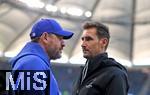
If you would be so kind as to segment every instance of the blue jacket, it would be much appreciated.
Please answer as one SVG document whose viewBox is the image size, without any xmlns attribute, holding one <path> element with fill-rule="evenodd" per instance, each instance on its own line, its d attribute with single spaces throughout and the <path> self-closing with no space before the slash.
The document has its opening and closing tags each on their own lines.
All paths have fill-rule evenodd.
<svg viewBox="0 0 150 95">
<path fill-rule="evenodd" d="M 40 45 L 39 43 L 32 42 L 28 42 L 17 56 L 12 59 L 11 60 L 10 62 L 12 66 L 12 69 L 13 71 L 18 70 L 36 70 L 34 71 L 38 70 L 49 71 L 48 83 L 47 87 L 48 87 L 49 94 L 50 95 L 59 95 L 60 92 L 57 84 L 57 81 L 56 81 L 54 76 L 51 70 L 51 66 L 49 58 L 47 54 L 44 50 Z M 43 92 L 42 95 L 46 95 L 43 93 L 48 93 L 48 92 Z"/>
</svg>

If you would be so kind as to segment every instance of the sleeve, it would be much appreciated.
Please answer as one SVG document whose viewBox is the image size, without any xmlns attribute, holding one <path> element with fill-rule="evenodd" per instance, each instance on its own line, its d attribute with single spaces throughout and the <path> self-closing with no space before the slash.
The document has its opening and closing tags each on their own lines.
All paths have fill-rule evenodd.
<svg viewBox="0 0 150 95">
<path fill-rule="evenodd" d="M 126 76 L 124 75 L 115 75 L 112 79 L 110 83 L 109 82 L 107 89 L 106 87 L 106 91 L 107 95 L 127 95 L 128 83 L 127 84 Z"/>
</svg>

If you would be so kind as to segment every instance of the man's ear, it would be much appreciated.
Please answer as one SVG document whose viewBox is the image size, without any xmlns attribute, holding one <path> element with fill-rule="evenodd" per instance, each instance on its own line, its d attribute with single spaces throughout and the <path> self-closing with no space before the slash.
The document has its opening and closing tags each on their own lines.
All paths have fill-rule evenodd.
<svg viewBox="0 0 150 95">
<path fill-rule="evenodd" d="M 48 38 L 48 34 L 49 33 L 45 32 L 41 35 L 40 40 L 45 43 L 46 41 L 47 43 Z"/>
<path fill-rule="evenodd" d="M 106 38 L 101 38 L 100 40 L 100 44 L 104 47 L 106 47 L 108 43 L 108 39 Z"/>
</svg>

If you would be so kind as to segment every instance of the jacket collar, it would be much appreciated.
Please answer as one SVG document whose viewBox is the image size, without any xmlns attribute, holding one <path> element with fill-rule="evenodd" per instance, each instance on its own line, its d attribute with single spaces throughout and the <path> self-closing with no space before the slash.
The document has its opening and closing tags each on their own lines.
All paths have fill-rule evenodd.
<svg viewBox="0 0 150 95">
<path fill-rule="evenodd" d="M 94 65 L 96 67 L 97 67 L 101 65 L 102 64 L 100 64 L 103 60 L 108 58 L 108 54 L 105 52 L 106 53 L 101 53 L 96 56 L 93 58 L 86 60 L 89 61 L 88 65 L 89 63 L 89 66 L 93 66 L 91 67 L 90 67 L 91 69 Z"/>
<path fill-rule="evenodd" d="M 88 64 L 87 62 L 88 66 L 88 70 L 87 74 L 89 74 L 87 76 L 91 74 L 93 72 L 98 69 L 100 69 L 104 67 L 103 65 L 103 61 L 107 59 L 108 59 L 108 55 L 105 51 L 105 53 L 101 53 L 94 57 L 95 58 L 87 59 Z"/>
<path fill-rule="evenodd" d="M 90 63 L 95 63 L 96 64 L 98 60 L 102 60 L 106 58 L 108 58 L 108 54 L 105 52 L 103 53 L 101 53 L 92 58 L 88 59 Z"/>
</svg>

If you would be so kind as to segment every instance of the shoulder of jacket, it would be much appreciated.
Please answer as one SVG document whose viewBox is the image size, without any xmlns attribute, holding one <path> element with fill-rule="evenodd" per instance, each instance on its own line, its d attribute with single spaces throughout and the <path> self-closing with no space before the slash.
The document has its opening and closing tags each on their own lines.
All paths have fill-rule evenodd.
<svg viewBox="0 0 150 95">
<path fill-rule="evenodd" d="M 34 55 L 27 55 L 29 56 L 24 56 L 18 59 L 14 66 L 14 69 L 26 69 L 24 70 L 29 69 L 33 70 L 31 69 L 35 70 L 34 69 L 36 70 L 37 69 L 41 69 L 41 70 L 45 68 L 46 67 L 46 63 L 39 57 Z"/>
</svg>

